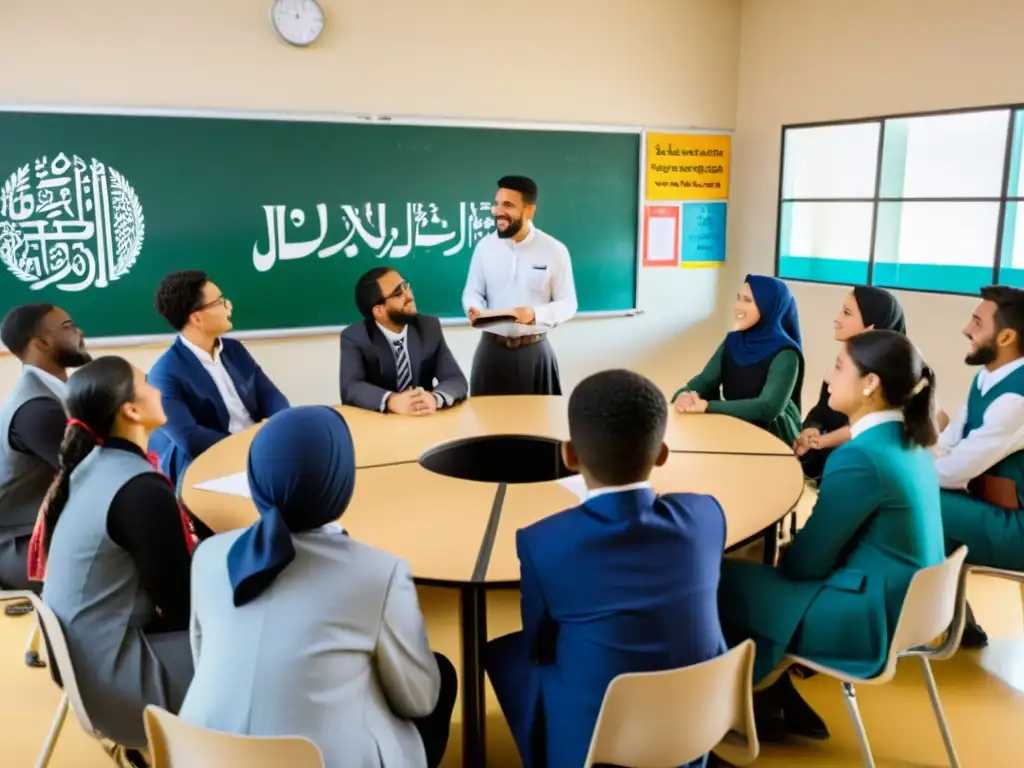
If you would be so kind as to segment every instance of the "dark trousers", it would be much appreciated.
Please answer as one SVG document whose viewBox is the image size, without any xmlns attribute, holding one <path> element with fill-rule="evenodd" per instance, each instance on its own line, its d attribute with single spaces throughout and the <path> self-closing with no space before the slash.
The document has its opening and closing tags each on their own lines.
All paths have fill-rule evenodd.
<svg viewBox="0 0 1024 768">
<path fill-rule="evenodd" d="M 29 545 L 31 537 L 30 533 L 25 535 L 0 541 L 0 589 L 19 590 L 29 590 L 41 595 L 42 583 L 29 580 L 27 566 Z"/>
<path fill-rule="evenodd" d="M 434 711 L 425 717 L 415 718 L 412 721 L 419 732 L 424 745 L 428 768 L 437 768 L 443 759 L 448 743 L 450 726 L 458 690 L 458 680 L 456 670 L 452 664 L 444 655 L 434 652 L 440 674 L 440 692 Z"/>
</svg>

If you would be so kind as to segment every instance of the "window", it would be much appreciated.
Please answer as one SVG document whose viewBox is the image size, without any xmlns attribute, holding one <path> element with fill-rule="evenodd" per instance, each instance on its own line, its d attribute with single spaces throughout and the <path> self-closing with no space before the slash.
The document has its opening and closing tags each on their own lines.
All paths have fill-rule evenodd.
<svg viewBox="0 0 1024 768">
<path fill-rule="evenodd" d="M 1024 165 L 1021 160 L 1024 137 L 1024 107 L 1004 107 L 935 114 L 901 116 L 833 124 L 784 127 L 777 244 L 777 275 L 783 278 L 843 284 L 869 284 L 902 289 L 975 294 L 982 286 L 997 282 L 1024 288 Z"/>
</svg>

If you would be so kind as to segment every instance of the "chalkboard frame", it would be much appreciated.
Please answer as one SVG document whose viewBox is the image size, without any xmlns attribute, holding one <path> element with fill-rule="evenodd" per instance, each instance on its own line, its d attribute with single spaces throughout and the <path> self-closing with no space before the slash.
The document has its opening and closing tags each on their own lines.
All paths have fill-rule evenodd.
<svg viewBox="0 0 1024 768">
<path fill-rule="evenodd" d="M 638 194 L 636 205 L 637 227 L 637 240 L 634 258 L 635 280 L 631 308 L 579 312 L 573 320 L 636 316 L 644 312 L 639 307 L 639 281 L 642 265 L 643 233 L 643 212 L 645 204 L 645 133 L 654 129 L 639 125 L 606 124 L 405 116 L 308 111 L 288 111 L 245 109 L 150 107 L 123 105 L 65 105 L 24 103 L 0 105 L 0 113 L 22 113 L 151 117 L 204 118 L 300 122 L 396 125 L 567 132 L 633 134 L 639 137 L 637 158 Z M 284 339 L 338 334 L 346 325 L 320 325 L 311 327 L 242 330 L 230 332 L 230 336 L 241 340 Z M 164 344 L 176 337 L 172 332 L 134 335 L 89 337 L 91 348 L 145 346 Z M 444 326 L 469 326 L 466 317 L 453 318 L 441 317 Z M 0 343 L 0 352 L 8 354 L 6 348 Z M 720 132 L 703 130 L 695 132 Z"/>
</svg>

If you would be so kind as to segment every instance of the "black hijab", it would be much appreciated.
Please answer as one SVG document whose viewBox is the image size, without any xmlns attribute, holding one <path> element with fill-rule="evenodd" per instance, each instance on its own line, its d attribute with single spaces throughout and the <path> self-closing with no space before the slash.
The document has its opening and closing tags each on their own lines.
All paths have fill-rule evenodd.
<svg viewBox="0 0 1024 768">
<path fill-rule="evenodd" d="M 892 294 L 884 289 L 872 286 L 859 285 L 853 288 L 853 294 L 859 308 L 865 328 L 872 325 L 875 330 L 890 330 L 906 335 L 906 325 L 903 311 L 899 302 Z"/>
</svg>

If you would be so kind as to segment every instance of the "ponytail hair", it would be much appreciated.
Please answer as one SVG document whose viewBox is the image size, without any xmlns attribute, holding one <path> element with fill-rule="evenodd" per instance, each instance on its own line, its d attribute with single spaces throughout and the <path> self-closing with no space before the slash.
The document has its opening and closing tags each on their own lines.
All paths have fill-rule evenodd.
<svg viewBox="0 0 1024 768">
<path fill-rule="evenodd" d="M 55 528 L 69 498 L 71 475 L 92 450 L 109 438 L 119 412 L 124 404 L 135 399 L 133 369 L 127 361 L 119 357 L 100 357 L 76 370 L 68 380 L 66 408 L 69 417 L 68 426 L 60 448 L 58 472 L 43 503 L 43 551 L 48 554 Z"/>
<path fill-rule="evenodd" d="M 905 335 L 889 330 L 872 330 L 854 336 L 846 342 L 847 352 L 861 375 L 875 374 L 879 378 L 882 395 L 888 405 L 903 412 L 903 439 L 905 444 L 928 448 L 936 443 L 938 436 L 935 415 L 935 373 L 924 362 L 915 345 Z"/>
</svg>

